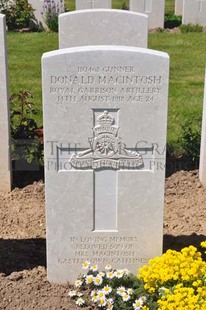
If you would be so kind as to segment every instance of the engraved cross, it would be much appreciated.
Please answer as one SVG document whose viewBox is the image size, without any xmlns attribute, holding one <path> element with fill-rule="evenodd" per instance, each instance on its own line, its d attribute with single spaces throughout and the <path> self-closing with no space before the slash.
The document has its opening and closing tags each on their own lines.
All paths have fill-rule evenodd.
<svg viewBox="0 0 206 310">
<path fill-rule="evenodd" d="M 144 12 L 147 13 L 151 13 L 152 11 L 152 1 L 154 0 L 144 0 Z"/>
<path fill-rule="evenodd" d="M 197 0 L 195 1 L 199 2 L 199 12 L 201 13 L 202 12 L 203 4 L 203 2 L 206 0 Z"/>
<path fill-rule="evenodd" d="M 98 0 L 87 0 L 87 2 L 91 4 L 91 9 L 94 9 L 95 7 L 95 3 L 98 3 L 100 1 Z"/>
<path fill-rule="evenodd" d="M 118 116 L 118 109 L 110 109 L 105 111 L 101 109 L 93 109 L 93 137 L 89 138 L 90 149 L 81 148 L 71 155 L 69 161 L 72 170 L 93 170 L 93 182 L 94 186 L 93 191 L 93 208 L 94 212 L 93 223 L 93 231 L 117 231 L 118 228 L 117 223 L 118 195 L 118 171 L 139 170 L 144 168 L 144 162 L 141 154 L 134 149 L 129 149 L 119 135 Z M 144 147 L 144 151 L 153 151 L 153 146 Z M 62 155 L 66 150 L 68 153 L 68 149 L 58 148 Z M 57 156 L 57 163 L 58 161 L 58 154 Z"/>
</svg>

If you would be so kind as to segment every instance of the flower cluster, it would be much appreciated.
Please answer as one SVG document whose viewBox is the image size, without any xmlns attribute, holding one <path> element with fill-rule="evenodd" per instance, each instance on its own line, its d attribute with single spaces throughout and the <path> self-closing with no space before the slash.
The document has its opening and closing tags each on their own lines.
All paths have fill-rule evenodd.
<svg viewBox="0 0 206 310">
<path fill-rule="evenodd" d="M 87 260 L 81 268 L 87 270 L 87 274 L 80 277 L 75 284 L 77 290 L 69 292 L 69 297 L 75 300 L 77 305 L 81 307 L 90 306 L 94 309 L 132 310 L 206 310 L 206 263 L 202 258 L 201 253 L 193 246 L 183 248 L 180 252 L 169 250 L 160 257 L 149 260 L 149 264 L 142 267 L 136 277 L 129 273 L 127 269 L 117 270 L 113 270 L 110 265 L 105 265 L 105 271 L 99 273 L 97 264 L 92 266 Z M 202 247 L 206 248 L 206 241 L 201 243 Z"/>
<path fill-rule="evenodd" d="M 147 295 L 141 294 L 137 292 L 137 286 L 139 290 L 140 285 L 140 281 L 130 274 L 127 269 L 112 270 L 112 268 L 109 264 L 105 266 L 105 271 L 101 272 L 98 271 L 98 265 L 92 265 L 87 261 L 83 263 L 82 268 L 87 271 L 87 275 L 81 275 L 75 283 L 76 290 L 72 290 L 68 292 L 69 297 L 75 300 L 76 304 L 81 307 L 84 306 L 95 305 L 95 307 L 110 310 L 120 309 L 149 310 L 149 309 L 146 305 L 147 299 Z M 143 287 L 143 291 L 145 291 Z"/>
<path fill-rule="evenodd" d="M 57 15 L 64 12 L 64 7 L 63 0 L 44 0 L 43 7 L 43 13 L 57 14 Z"/>
<path fill-rule="evenodd" d="M 64 12 L 64 5 L 63 0 L 44 0 L 43 7 L 43 11 L 42 13 L 44 17 L 45 22 L 49 30 L 54 32 L 58 32 L 58 16 L 59 14 Z"/>
<path fill-rule="evenodd" d="M 143 280 L 145 289 L 152 295 L 159 294 L 159 297 L 157 301 L 158 309 L 165 310 L 188 310 L 186 309 L 202 310 L 206 309 L 206 262 L 203 261 L 201 255 L 193 245 L 188 247 L 184 248 L 179 252 L 173 250 L 169 250 L 160 257 L 157 257 L 149 261 L 149 265 L 143 266 L 139 271 L 138 278 Z M 200 244 L 206 248 L 206 241 Z"/>
</svg>

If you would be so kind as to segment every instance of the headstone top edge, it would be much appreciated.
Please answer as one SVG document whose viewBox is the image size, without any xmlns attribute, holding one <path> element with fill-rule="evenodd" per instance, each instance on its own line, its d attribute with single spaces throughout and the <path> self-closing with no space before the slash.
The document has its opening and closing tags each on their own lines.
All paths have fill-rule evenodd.
<svg viewBox="0 0 206 310">
<path fill-rule="evenodd" d="M 1 14 L 0 12 L 0 18 L 4 19 L 6 17 L 5 14 Z"/>
<path fill-rule="evenodd" d="M 58 56 L 58 55 L 71 54 L 78 52 L 80 53 L 83 52 L 91 52 L 102 51 L 109 52 L 113 51 L 126 52 L 130 52 L 132 53 L 137 52 L 146 55 L 161 56 L 161 57 L 166 59 L 170 59 L 168 53 L 151 49 L 144 48 L 131 46 L 127 46 L 103 45 L 93 45 L 91 46 L 80 46 L 62 49 L 44 53 L 42 56 L 42 60 L 46 59 L 47 58 Z"/>
<path fill-rule="evenodd" d="M 116 9 L 85 9 L 83 10 L 78 10 L 64 13 L 60 14 L 59 13 L 59 18 L 62 18 L 66 16 L 77 15 L 89 13 L 91 14 L 104 13 L 112 13 L 110 14 L 114 13 L 137 16 L 147 19 L 148 19 L 148 15 L 146 14 L 141 13 L 132 11 Z"/>
</svg>

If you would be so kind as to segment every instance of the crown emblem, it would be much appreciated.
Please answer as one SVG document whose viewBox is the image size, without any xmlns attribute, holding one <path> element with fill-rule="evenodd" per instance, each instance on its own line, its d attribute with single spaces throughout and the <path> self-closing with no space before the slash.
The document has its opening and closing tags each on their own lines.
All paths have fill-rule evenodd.
<svg viewBox="0 0 206 310">
<path fill-rule="evenodd" d="M 97 122 L 101 125 L 112 125 L 114 121 L 113 117 L 109 114 L 109 112 L 105 110 L 103 113 L 104 114 L 99 115 L 98 119 L 97 117 Z"/>
<path fill-rule="evenodd" d="M 95 137 L 103 133 L 110 133 L 115 136 L 116 136 L 119 128 L 117 126 L 111 125 L 114 123 L 114 119 L 109 113 L 106 109 L 102 114 L 98 116 L 97 121 L 98 125 L 96 125 L 93 129 Z"/>
<path fill-rule="evenodd" d="M 76 154 L 73 154 L 70 160 L 71 166 L 76 169 L 103 169 L 101 168 L 110 169 L 141 169 L 144 165 L 142 157 L 138 152 L 131 150 L 126 149 L 126 145 L 124 144 L 122 139 L 118 136 L 119 126 L 114 124 L 118 121 L 106 110 L 98 116 L 96 121 L 97 125 L 93 127 L 93 137 L 89 138 L 90 148 Z"/>
</svg>

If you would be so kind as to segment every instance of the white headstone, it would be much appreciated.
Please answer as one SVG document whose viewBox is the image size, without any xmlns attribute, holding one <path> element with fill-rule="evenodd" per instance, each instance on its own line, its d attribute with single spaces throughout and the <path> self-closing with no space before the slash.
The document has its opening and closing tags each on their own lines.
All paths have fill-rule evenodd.
<svg viewBox="0 0 206 310">
<path fill-rule="evenodd" d="M 110 0 L 76 0 L 76 10 L 93 9 L 100 9 L 102 8 L 111 9 L 112 5 L 112 1 Z"/>
<path fill-rule="evenodd" d="M 182 24 L 198 24 L 203 26 L 204 28 L 206 25 L 206 1 L 204 0 L 183 0 L 183 9 Z"/>
<path fill-rule="evenodd" d="M 6 19 L 4 14 L 0 14 L 0 82 L 1 80 L 0 87 L 0 99 L 1 97 L 0 104 L 0 191 L 11 191 L 11 165 L 10 142 L 10 128 L 9 105 L 8 85 L 7 58 L 6 35 Z"/>
<path fill-rule="evenodd" d="M 202 123 L 201 142 L 200 156 L 199 175 L 200 181 L 205 188 L 206 186 L 206 74 L 205 76 L 205 84 L 204 95 L 203 108 Z"/>
<path fill-rule="evenodd" d="M 49 2 L 42 0 L 28 0 L 29 3 L 35 11 L 34 10 L 34 15 L 39 24 L 45 28 L 46 27 L 45 18 L 45 10 L 48 10 L 44 7 L 52 7 L 53 12 L 56 11 L 56 13 L 61 14 L 59 13 L 64 13 L 64 0 L 59 0 L 47 1 Z"/>
<path fill-rule="evenodd" d="M 164 16 L 165 4 L 165 0 L 130 0 L 130 9 L 131 11 L 135 11 L 141 13 L 147 14 L 149 18 L 149 29 L 162 28 L 164 28 Z"/>
<path fill-rule="evenodd" d="M 85 10 L 68 13 L 66 13 L 59 15 L 59 48 L 65 48 L 78 46 L 95 45 L 119 45 L 143 47 L 147 48 L 148 34 L 148 18 L 145 14 L 141 14 L 120 10 L 96 9 L 98 10 Z"/>
<path fill-rule="evenodd" d="M 43 27 L 47 26 L 45 24 L 43 12 L 43 9 L 44 1 L 42 0 L 30 0 L 28 1 L 30 5 L 31 5 L 34 10 L 34 15 L 38 23 Z"/>
<path fill-rule="evenodd" d="M 175 15 L 181 16 L 183 12 L 183 0 L 175 0 Z"/>
<path fill-rule="evenodd" d="M 44 54 L 43 59 L 43 96 L 45 151 L 45 173 L 47 224 L 47 264 L 49 281 L 59 283 L 74 281 L 80 272 L 81 264 L 86 260 L 97 263 L 101 269 L 109 262 L 115 268 L 127 268 L 134 272 L 151 258 L 162 253 L 163 216 L 165 165 L 169 56 L 165 53 L 141 48 L 114 46 L 90 46 L 64 49 Z"/>
</svg>

